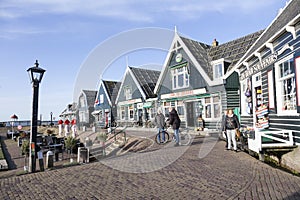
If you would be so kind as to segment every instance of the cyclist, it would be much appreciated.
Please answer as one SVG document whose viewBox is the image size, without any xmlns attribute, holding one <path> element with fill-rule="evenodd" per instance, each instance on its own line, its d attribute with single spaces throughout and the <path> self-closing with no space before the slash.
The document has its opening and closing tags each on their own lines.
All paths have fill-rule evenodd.
<svg viewBox="0 0 300 200">
<path fill-rule="evenodd" d="M 161 133 L 162 137 L 162 140 L 160 134 L 158 134 L 158 142 L 163 143 L 165 142 L 165 135 L 164 131 L 165 125 L 165 118 L 162 112 L 161 108 L 158 108 L 158 110 L 154 120 L 154 122 L 158 130 L 158 133 Z"/>
</svg>

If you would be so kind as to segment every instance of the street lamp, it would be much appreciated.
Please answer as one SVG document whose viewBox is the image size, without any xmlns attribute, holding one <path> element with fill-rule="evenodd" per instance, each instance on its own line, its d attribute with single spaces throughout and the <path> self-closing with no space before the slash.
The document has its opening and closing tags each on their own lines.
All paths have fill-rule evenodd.
<svg viewBox="0 0 300 200">
<path fill-rule="evenodd" d="M 46 70 L 39 68 L 39 64 L 37 59 L 35 65 L 35 66 L 28 69 L 27 71 L 29 74 L 30 80 L 32 84 L 33 90 L 32 112 L 31 128 L 30 135 L 30 141 L 29 154 L 30 152 L 29 159 L 29 172 L 35 172 L 36 170 L 36 143 L 37 131 L 38 111 L 38 105 L 39 89 L 39 85 L 41 81 Z"/>
<path fill-rule="evenodd" d="M 51 128 L 53 125 L 52 119 L 53 113 L 53 112 L 50 112 L 50 122 L 51 120 L 50 124 Z"/>
</svg>

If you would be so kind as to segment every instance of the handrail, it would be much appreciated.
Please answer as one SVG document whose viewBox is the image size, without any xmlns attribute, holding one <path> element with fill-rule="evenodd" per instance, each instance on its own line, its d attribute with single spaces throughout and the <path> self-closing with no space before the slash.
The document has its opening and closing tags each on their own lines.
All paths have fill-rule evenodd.
<svg viewBox="0 0 300 200">
<path fill-rule="evenodd" d="M 278 147 L 293 146 L 294 144 L 293 135 L 291 130 L 283 130 L 279 131 L 258 131 L 258 134 L 260 134 L 258 138 L 259 146 L 261 147 L 258 149 L 262 150 L 262 148 L 269 147 Z M 276 141 L 276 143 L 272 142 L 273 143 L 264 143 L 263 145 L 262 138 L 264 137 Z M 278 136 L 286 138 L 284 139 L 278 137 Z M 288 140 L 286 140 L 286 139 L 288 138 Z"/>
<path fill-rule="evenodd" d="M 124 133 L 124 137 L 126 142 L 126 134 L 125 129 L 126 131 L 127 126 L 126 126 L 121 130 L 116 133 L 115 131 L 113 138 L 114 136 L 114 141 L 116 141 L 116 136 L 122 133 Z"/>
</svg>

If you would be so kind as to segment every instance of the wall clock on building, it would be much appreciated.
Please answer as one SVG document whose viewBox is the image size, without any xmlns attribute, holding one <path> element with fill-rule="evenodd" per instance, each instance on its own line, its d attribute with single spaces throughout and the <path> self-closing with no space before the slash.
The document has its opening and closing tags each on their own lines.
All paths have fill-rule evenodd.
<svg viewBox="0 0 300 200">
<path fill-rule="evenodd" d="M 181 62 L 182 60 L 182 54 L 180 53 L 178 53 L 175 58 L 176 62 Z"/>
</svg>

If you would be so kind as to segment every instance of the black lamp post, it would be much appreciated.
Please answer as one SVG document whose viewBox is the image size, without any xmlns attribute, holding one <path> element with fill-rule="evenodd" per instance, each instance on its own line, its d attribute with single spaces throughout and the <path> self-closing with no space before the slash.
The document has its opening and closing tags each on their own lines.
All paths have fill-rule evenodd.
<svg viewBox="0 0 300 200">
<path fill-rule="evenodd" d="M 38 107 L 39 89 L 39 85 L 41 81 L 46 70 L 39 68 L 39 64 L 37 59 L 36 59 L 35 66 L 28 69 L 27 71 L 29 74 L 30 80 L 32 84 L 33 90 L 32 112 L 31 128 L 30 135 L 30 142 L 29 153 L 30 151 L 29 160 L 29 172 L 35 172 L 36 170 L 36 154 L 37 156 L 36 147 L 36 143 L 38 120 Z"/>
<path fill-rule="evenodd" d="M 53 124 L 53 119 L 52 121 L 53 117 L 52 119 L 53 115 L 53 112 L 50 112 L 50 122 L 51 120 L 50 125 L 52 128 Z"/>
</svg>

